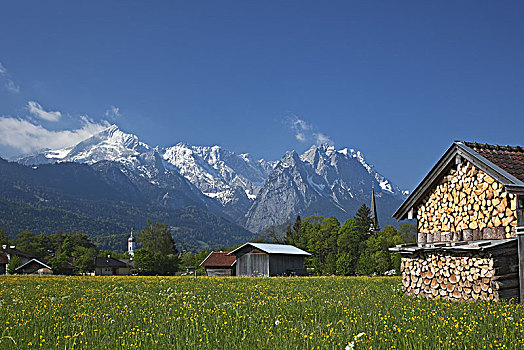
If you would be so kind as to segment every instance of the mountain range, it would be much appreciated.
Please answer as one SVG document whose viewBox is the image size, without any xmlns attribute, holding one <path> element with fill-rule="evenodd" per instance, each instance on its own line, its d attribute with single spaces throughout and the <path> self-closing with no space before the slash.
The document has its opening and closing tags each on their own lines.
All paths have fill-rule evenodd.
<svg viewBox="0 0 524 350">
<path fill-rule="evenodd" d="M 143 226 L 146 214 L 152 218 L 163 219 L 171 225 L 177 239 L 191 249 L 215 247 L 238 243 L 256 236 L 266 228 L 281 225 L 294 220 L 297 215 L 311 215 L 334 216 L 343 221 L 353 216 L 361 205 L 371 203 L 371 187 L 374 185 L 380 224 L 392 224 L 391 214 L 404 200 L 406 193 L 374 169 L 365 159 L 361 152 L 346 148 L 338 150 L 329 145 L 315 145 L 302 154 L 288 150 L 278 162 L 256 159 L 245 153 L 238 154 L 218 146 L 195 146 L 179 143 L 171 147 L 152 146 L 140 141 L 137 136 L 121 131 L 115 124 L 70 148 L 47 150 L 15 159 L 16 163 L 0 162 L 2 172 L 11 173 L 2 182 L 2 202 L 53 207 L 57 210 L 68 210 L 76 215 L 85 216 L 84 220 L 113 222 L 104 232 L 106 236 L 127 234 L 130 228 Z M 0 225 L 25 230 L 23 225 L 6 225 L 4 218 Z M 125 209 L 115 214 L 112 206 Z M 126 218 L 125 213 L 135 213 L 132 219 Z M 93 226 L 91 236 L 99 236 Z M 101 245 L 112 246 L 99 238 Z M 86 202 L 91 209 L 85 213 Z M 91 206 L 103 208 L 95 211 Z"/>
</svg>

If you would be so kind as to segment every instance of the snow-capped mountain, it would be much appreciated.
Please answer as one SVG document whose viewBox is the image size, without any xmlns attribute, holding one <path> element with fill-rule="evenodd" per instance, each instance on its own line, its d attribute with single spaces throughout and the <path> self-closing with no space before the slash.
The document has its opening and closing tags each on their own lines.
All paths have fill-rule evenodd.
<svg viewBox="0 0 524 350">
<path fill-rule="evenodd" d="M 300 156 L 295 152 L 288 152 L 276 165 L 246 216 L 245 227 L 254 232 L 258 232 L 269 226 L 278 225 L 295 219 L 297 215 L 311 215 L 334 216 L 342 220 L 352 217 L 358 208 L 364 203 L 369 205 L 372 185 L 374 185 L 380 219 L 385 223 L 390 223 L 393 210 L 400 205 L 404 198 L 402 191 L 368 164 L 361 153 L 352 149 L 336 150 L 333 146 L 321 145 L 312 147 Z"/>
<path fill-rule="evenodd" d="M 139 141 L 137 136 L 135 135 L 122 132 L 115 124 L 97 134 L 94 135 L 72 147 L 55 150 L 49 150 L 19 159 L 18 162 L 24 164 L 38 164 L 60 162 L 72 162 L 92 164 L 103 160 L 114 161 L 131 166 L 137 166 L 137 158 L 151 149 L 148 145 Z"/>
<path fill-rule="evenodd" d="M 186 205 L 196 205 L 240 223 L 253 232 L 259 232 L 267 227 L 281 224 L 294 219 L 298 215 L 316 214 L 326 216 L 333 215 L 342 220 L 352 217 L 357 209 L 364 203 L 369 205 L 372 183 L 375 188 L 380 219 L 388 224 L 392 212 L 399 206 L 406 194 L 379 173 L 365 159 L 361 152 L 346 148 L 338 150 L 328 145 L 313 146 L 300 156 L 294 151 L 287 152 L 279 162 L 269 162 L 254 159 L 247 154 L 237 154 L 218 146 L 204 147 L 179 143 L 171 147 L 154 147 L 139 141 L 138 137 L 121 131 L 116 125 L 112 126 L 72 147 L 56 150 L 50 150 L 17 159 L 20 164 L 33 165 L 61 162 L 86 163 L 103 172 L 107 181 L 123 181 L 122 175 L 129 179 L 141 198 L 152 203 L 159 203 L 174 208 Z"/>
<path fill-rule="evenodd" d="M 271 170 L 271 165 L 262 160 L 255 160 L 247 154 L 237 154 L 217 146 L 208 147 L 194 146 L 179 143 L 174 146 L 166 148 L 162 152 L 163 159 L 200 190 L 205 195 L 218 201 L 222 204 L 229 215 L 237 219 L 242 217 L 251 205 Z"/>
<path fill-rule="evenodd" d="M 242 220 L 255 198 L 272 168 L 272 163 L 254 159 L 247 154 L 236 154 L 218 146 L 206 147 L 186 145 L 182 143 L 166 148 L 150 146 L 140 141 L 137 136 L 123 132 L 115 124 L 72 147 L 56 150 L 49 150 L 15 160 L 23 165 L 34 165 L 61 162 L 71 162 L 93 164 L 100 162 L 112 162 L 119 165 L 121 171 L 133 178 L 135 182 L 145 179 L 154 185 L 164 190 L 163 200 L 170 199 L 180 186 L 189 186 L 200 200 L 206 203 L 206 207 L 215 206 L 214 212 L 218 211 L 236 221 Z M 184 185 L 179 181 L 180 175 L 189 183 Z"/>
<path fill-rule="evenodd" d="M 72 147 L 56 150 L 48 150 L 41 153 L 16 159 L 22 165 L 33 165 L 68 162 L 80 163 L 92 165 L 94 169 L 100 171 L 109 183 L 131 181 L 138 196 L 149 204 L 161 204 L 175 209 L 189 205 L 196 205 L 207 209 L 215 213 L 222 214 L 222 209 L 216 202 L 203 195 L 201 191 L 189 182 L 175 170 L 167 168 L 158 148 L 153 148 L 138 140 L 138 136 L 122 132 L 115 124 L 99 133 L 94 135 Z"/>
<path fill-rule="evenodd" d="M 353 196 L 351 189 L 355 190 L 363 185 L 370 185 L 372 181 L 382 192 L 391 194 L 397 196 L 403 196 L 402 190 L 397 186 L 393 185 L 388 179 L 376 171 L 373 166 L 367 163 L 362 153 L 353 149 L 345 148 L 341 150 L 336 150 L 334 146 L 325 144 L 318 146 L 314 145 L 301 156 L 301 160 L 310 164 L 318 175 L 321 175 L 331 189 L 338 187 L 346 191 Z M 363 188 L 363 193 L 369 194 L 369 189 Z M 357 166 L 356 162 L 360 163 L 361 167 Z"/>
</svg>

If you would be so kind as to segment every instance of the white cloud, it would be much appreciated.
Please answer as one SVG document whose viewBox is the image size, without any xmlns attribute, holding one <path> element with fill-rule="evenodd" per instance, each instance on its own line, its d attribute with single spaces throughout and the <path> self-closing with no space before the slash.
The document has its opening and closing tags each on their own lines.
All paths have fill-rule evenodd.
<svg viewBox="0 0 524 350">
<path fill-rule="evenodd" d="M 315 127 L 311 124 L 302 119 L 301 119 L 296 116 L 292 116 L 285 119 L 285 124 L 287 124 L 294 133 L 296 140 L 303 142 L 313 142 L 317 144 L 326 144 L 333 145 L 334 143 L 329 136 L 317 131 Z"/>
<path fill-rule="evenodd" d="M 73 130 L 65 130 L 55 131 L 49 130 L 40 125 L 19 118 L 9 117 L 0 117 L 0 144 L 12 147 L 18 149 L 22 152 L 27 153 L 47 148 L 52 149 L 58 149 L 74 145 L 83 140 L 103 130 L 110 125 L 106 122 L 96 123 L 86 117 L 82 117 L 82 126 Z"/>
<path fill-rule="evenodd" d="M 13 93 L 19 93 L 20 91 L 20 87 L 16 84 L 10 79 L 9 78 L 5 84 L 6 89 L 9 91 Z"/>
<path fill-rule="evenodd" d="M 4 67 L 0 61 L 0 73 L 1 81 L 4 81 L 4 86 L 7 91 L 18 94 L 20 92 L 20 88 L 9 76 L 8 70 Z"/>
<path fill-rule="evenodd" d="M 40 104 L 34 101 L 29 101 L 28 104 L 28 108 L 30 113 L 35 116 L 45 120 L 55 122 L 61 119 L 61 112 L 57 111 L 45 111 Z"/>
<path fill-rule="evenodd" d="M 306 141 L 306 137 L 304 133 L 298 132 L 297 132 L 295 136 L 296 139 L 301 142 L 305 142 Z"/>
<path fill-rule="evenodd" d="M 330 138 L 330 137 L 324 134 L 320 133 L 313 133 L 314 138 L 317 145 L 324 144 L 334 145 L 334 143 Z"/>
<path fill-rule="evenodd" d="M 105 111 L 105 117 L 111 120 L 114 120 L 121 116 L 120 111 L 119 113 L 119 108 L 115 106 L 111 106 L 110 108 Z"/>
<path fill-rule="evenodd" d="M 309 124 L 305 121 L 295 116 L 291 117 L 288 117 L 286 121 L 286 122 L 290 127 L 295 134 L 295 138 L 299 141 L 302 142 L 306 142 L 308 138 L 306 134 L 311 128 Z"/>
</svg>

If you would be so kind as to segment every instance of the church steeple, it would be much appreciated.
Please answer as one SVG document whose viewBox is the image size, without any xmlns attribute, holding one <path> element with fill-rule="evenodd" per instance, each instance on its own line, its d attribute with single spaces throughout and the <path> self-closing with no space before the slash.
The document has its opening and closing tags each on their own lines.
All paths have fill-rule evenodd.
<svg viewBox="0 0 524 350">
<path fill-rule="evenodd" d="M 133 233 L 131 229 L 131 234 L 129 238 L 128 239 L 128 251 L 129 255 L 134 256 L 134 252 L 136 245 L 136 239 L 133 235 Z"/>
<path fill-rule="evenodd" d="M 371 219 L 370 232 L 373 233 L 381 230 L 379 225 L 377 212 L 375 199 L 374 190 L 374 183 L 372 183 L 372 187 L 371 206 L 371 210 L 370 217 Z"/>
</svg>

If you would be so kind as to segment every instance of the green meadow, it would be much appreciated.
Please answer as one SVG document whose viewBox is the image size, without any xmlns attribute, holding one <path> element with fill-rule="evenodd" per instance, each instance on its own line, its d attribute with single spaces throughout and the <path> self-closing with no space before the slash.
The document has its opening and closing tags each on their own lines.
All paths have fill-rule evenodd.
<svg viewBox="0 0 524 350">
<path fill-rule="evenodd" d="M 399 277 L 314 277 L 252 278 L 124 277 L 2 276 L 0 280 L 0 322 L 3 326 L 0 335 L 0 349 L 169 349 L 431 349 L 524 349 L 524 308 L 516 303 L 470 302 L 451 302 L 444 300 L 417 299 L 401 295 Z"/>
</svg>

